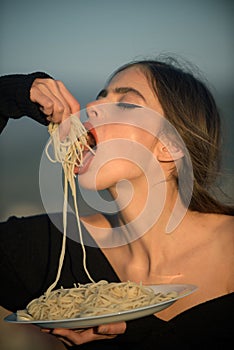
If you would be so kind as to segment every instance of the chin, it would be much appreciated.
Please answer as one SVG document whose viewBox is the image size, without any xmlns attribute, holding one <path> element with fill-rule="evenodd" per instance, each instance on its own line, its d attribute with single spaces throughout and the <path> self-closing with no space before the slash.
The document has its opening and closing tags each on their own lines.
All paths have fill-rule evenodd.
<svg viewBox="0 0 234 350">
<path fill-rule="evenodd" d="M 78 182 L 80 186 L 86 189 L 96 191 L 107 189 L 109 187 L 107 183 L 102 179 L 102 181 L 98 181 L 98 179 L 93 175 L 88 172 L 78 176 Z"/>
</svg>

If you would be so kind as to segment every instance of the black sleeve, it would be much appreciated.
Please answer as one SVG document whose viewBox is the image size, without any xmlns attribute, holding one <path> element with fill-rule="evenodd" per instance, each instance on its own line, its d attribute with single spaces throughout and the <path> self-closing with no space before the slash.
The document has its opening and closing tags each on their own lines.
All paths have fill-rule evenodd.
<svg viewBox="0 0 234 350">
<path fill-rule="evenodd" d="M 3 130 L 9 118 L 19 118 L 23 116 L 28 116 L 42 124 L 48 125 L 48 121 L 46 119 L 44 114 L 40 110 L 38 105 L 30 100 L 30 89 L 34 80 L 37 78 L 51 78 L 48 74 L 41 72 L 36 72 L 29 74 L 16 74 L 1 76 L 0 79 L 0 132 Z"/>
</svg>

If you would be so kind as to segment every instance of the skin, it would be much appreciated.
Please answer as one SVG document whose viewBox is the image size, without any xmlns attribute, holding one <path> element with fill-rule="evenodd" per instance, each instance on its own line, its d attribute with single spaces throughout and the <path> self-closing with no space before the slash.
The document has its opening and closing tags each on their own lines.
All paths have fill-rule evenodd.
<svg viewBox="0 0 234 350">
<path fill-rule="evenodd" d="M 190 283 L 198 286 L 198 290 L 191 295 L 178 301 L 167 309 L 157 313 L 157 317 L 167 321 L 184 311 L 196 305 L 229 293 L 233 291 L 234 260 L 233 247 L 233 218 L 228 216 L 187 211 L 181 222 L 170 234 L 166 234 L 166 227 L 178 195 L 176 183 L 170 176 L 171 171 L 175 165 L 175 160 L 179 161 L 183 156 L 182 150 L 176 150 L 174 158 L 168 147 L 158 139 L 140 129 L 133 126 L 123 127 L 123 125 L 107 126 L 97 126 L 96 130 L 99 143 L 105 143 L 122 137 L 138 141 L 152 154 L 152 158 L 158 162 L 158 170 L 155 174 L 155 178 L 162 172 L 167 180 L 165 203 L 160 215 L 152 227 L 140 238 L 128 244 L 111 248 L 101 248 L 119 277 L 122 281 L 130 280 L 147 284 L 176 283 Z M 84 186 L 88 185 L 96 189 L 108 188 L 120 207 L 124 198 L 125 188 L 118 182 L 124 178 L 128 180 L 133 190 L 132 198 L 121 212 L 122 224 L 131 223 L 143 209 L 148 197 L 148 186 L 146 173 L 132 162 L 121 159 L 116 159 L 104 164 L 100 169 L 98 150 L 96 155 L 87 170 L 79 176 L 80 183 Z M 133 67 L 121 72 L 114 77 L 104 91 L 99 94 L 98 100 L 87 106 L 91 122 L 101 117 L 98 106 L 104 103 L 121 102 L 138 104 L 149 108 L 162 115 L 163 111 L 161 106 L 146 78 L 139 68 Z M 53 334 L 71 345 L 78 344 L 100 339 L 108 339 L 126 331 L 126 323 L 122 322 L 79 331 L 60 329 L 53 330 Z M 110 228 L 109 224 L 102 215 L 98 214 L 82 219 L 88 230 L 95 238 L 95 229 L 100 228 Z M 160 200 L 160 186 L 157 184 L 149 190 L 155 191 L 154 202 L 150 203 L 152 208 L 156 208 Z M 53 100 L 54 106 L 54 117 L 59 123 L 64 117 L 57 113 L 57 95 Z M 69 110 L 64 107 L 64 113 L 65 119 Z M 137 225 L 133 230 L 141 230 L 141 225 Z M 50 110 L 45 108 L 48 116 Z M 66 101 L 72 101 L 67 96 Z M 142 220 L 148 219 L 146 215 Z M 124 259 L 118 258 L 124 255 Z"/>
<path fill-rule="evenodd" d="M 42 112 L 47 116 L 47 120 L 56 123 L 60 123 L 66 119 L 72 114 L 78 112 L 80 109 L 80 104 L 73 96 L 61 81 L 50 79 L 35 79 L 32 85 L 30 92 L 30 97 L 31 101 L 39 104 Z"/>
</svg>

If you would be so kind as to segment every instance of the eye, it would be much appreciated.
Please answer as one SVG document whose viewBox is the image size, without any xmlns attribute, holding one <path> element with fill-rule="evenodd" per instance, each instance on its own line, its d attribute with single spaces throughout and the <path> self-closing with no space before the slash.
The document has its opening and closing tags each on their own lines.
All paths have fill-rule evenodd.
<svg viewBox="0 0 234 350">
<path fill-rule="evenodd" d="M 141 106 L 139 105 L 134 104 L 130 103 L 119 102 L 118 104 L 117 102 L 117 106 L 122 109 L 124 110 L 127 109 L 141 108 Z"/>
</svg>

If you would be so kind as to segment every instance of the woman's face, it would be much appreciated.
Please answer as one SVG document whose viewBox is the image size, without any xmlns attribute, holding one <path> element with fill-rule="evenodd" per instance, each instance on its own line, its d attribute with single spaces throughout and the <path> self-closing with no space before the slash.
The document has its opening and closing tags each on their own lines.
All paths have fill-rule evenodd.
<svg viewBox="0 0 234 350">
<path fill-rule="evenodd" d="M 157 142 L 157 133 L 159 129 L 163 114 L 163 110 L 146 77 L 139 67 L 135 66 L 126 69 L 115 75 L 108 85 L 99 93 L 96 101 L 87 105 L 87 113 L 89 117 L 89 122 L 92 128 L 92 132 L 96 140 L 96 145 L 95 156 L 89 152 L 85 155 L 83 165 L 79 170 L 79 181 L 80 185 L 86 188 L 100 190 L 113 187 L 120 181 L 124 179 L 131 181 L 136 181 L 140 180 L 151 166 L 156 164 L 155 146 Z"/>
</svg>

